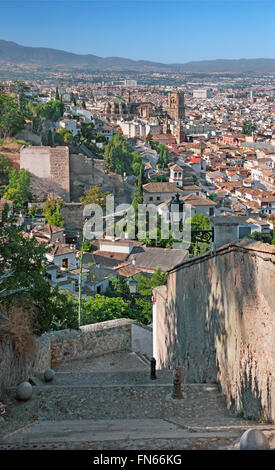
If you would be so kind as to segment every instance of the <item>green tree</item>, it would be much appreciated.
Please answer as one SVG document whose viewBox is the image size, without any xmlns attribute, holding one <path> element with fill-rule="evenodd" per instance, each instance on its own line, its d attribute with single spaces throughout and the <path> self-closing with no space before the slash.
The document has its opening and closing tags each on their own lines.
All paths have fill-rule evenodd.
<svg viewBox="0 0 275 470">
<path fill-rule="evenodd" d="M 0 277 L 8 272 L 12 272 L 12 276 L 7 276 L 1 285 L 1 289 L 13 290 L 16 285 L 16 289 L 26 289 L 22 292 L 19 292 L 11 297 L 6 299 L 7 307 L 10 303 L 19 301 L 27 306 L 32 313 L 31 317 L 33 330 L 34 334 L 40 335 L 44 332 L 56 329 L 55 320 L 60 322 L 59 328 L 77 328 L 77 312 L 74 298 L 69 294 L 51 286 L 46 278 L 44 265 L 45 255 L 47 248 L 43 245 L 38 243 L 35 238 L 30 239 L 25 237 L 21 227 L 18 227 L 11 222 L 7 224 L 2 222 L 0 225 Z"/>
<path fill-rule="evenodd" d="M 63 129 L 58 130 L 55 136 L 55 142 L 56 140 L 58 141 L 63 143 L 58 145 L 70 144 L 73 144 L 74 140 L 73 134 L 69 131 L 69 130 L 61 128 Z M 57 136 L 58 135 L 62 136 L 61 137 L 60 141 Z"/>
<path fill-rule="evenodd" d="M 141 165 L 140 167 L 139 176 L 135 192 L 134 191 L 134 195 L 132 205 L 134 209 L 136 214 L 137 214 L 139 204 L 143 204 L 143 177 L 144 179 L 143 172 L 143 166 Z"/>
<path fill-rule="evenodd" d="M 56 100 L 60 101 L 60 97 L 58 87 L 56 87 L 56 89 L 55 100 Z"/>
<path fill-rule="evenodd" d="M 152 140 L 152 134 L 149 132 L 147 135 L 145 141 L 146 139 L 146 142 L 150 144 Z"/>
<path fill-rule="evenodd" d="M 134 174 L 138 176 L 140 172 L 140 168 L 142 167 L 142 159 L 141 155 L 138 151 L 134 151 L 132 154 L 132 164 L 131 166 Z"/>
<path fill-rule="evenodd" d="M 46 201 L 43 206 L 43 209 L 45 217 L 47 223 L 54 226 L 61 227 L 64 225 L 65 221 L 63 217 L 60 212 L 61 211 L 62 203 L 63 201 L 59 199 L 52 199 Z"/>
<path fill-rule="evenodd" d="M 106 204 L 106 197 L 111 194 L 108 192 L 102 192 L 100 191 L 98 186 L 91 186 L 90 189 L 85 191 L 84 196 L 80 197 L 80 201 L 84 203 L 84 205 L 95 204 L 97 204 L 103 208 L 105 208 Z"/>
<path fill-rule="evenodd" d="M 249 235 L 249 238 L 259 241 L 263 241 L 262 233 L 260 232 L 255 231 L 253 232 Z"/>
<path fill-rule="evenodd" d="M 41 141 L 42 145 L 47 146 L 48 146 L 52 147 L 54 143 L 53 136 L 53 134 L 51 130 L 46 131 L 48 132 L 43 133 L 41 137 Z"/>
<path fill-rule="evenodd" d="M 17 132 L 24 127 L 25 121 L 24 117 L 21 113 L 19 104 L 10 96 L 0 92 L 0 138 L 6 138 L 13 135 Z"/>
<path fill-rule="evenodd" d="M 159 146 L 159 157 L 158 162 L 157 164 L 159 168 L 166 168 L 168 164 L 168 150 L 164 145 L 160 145 L 162 146 Z"/>
<path fill-rule="evenodd" d="M 93 123 L 89 123 L 81 122 L 81 132 L 82 136 L 90 142 L 95 136 L 94 128 L 94 124 Z"/>
<path fill-rule="evenodd" d="M 257 128 L 255 124 L 254 124 L 250 121 L 249 120 L 245 120 L 243 123 L 242 128 L 242 133 L 248 135 L 252 135 L 252 132 Z"/>
<path fill-rule="evenodd" d="M 35 217 L 38 211 L 38 208 L 36 204 L 34 204 L 30 207 L 29 211 L 29 215 L 33 218 Z"/>
<path fill-rule="evenodd" d="M 210 230 L 211 228 L 211 223 L 210 221 L 205 215 L 201 214 L 195 214 L 191 219 L 191 229 L 192 231 L 199 230 Z M 206 252 L 210 250 L 211 246 L 210 242 L 208 243 L 196 242 L 192 242 L 190 248 L 190 253 L 195 256 L 197 256 Z"/>
<path fill-rule="evenodd" d="M 122 175 L 125 173 L 132 174 L 132 167 L 133 155 L 132 148 L 129 142 L 120 133 L 116 133 L 111 140 L 106 144 L 104 153 L 105 167 L 107 172 L 116 172 Z"/>
<path fill-rule="evenodd" d="M 64 111 L 64 105 L 60 100 L 56 100 L 54 101 L 50 101 L 46 104 L 42 106 L 40 113 L 41 117 L 50 121 L 55 122 L 59 120 L 63 115 Z"/>
<path fill-rule="evenodd" d="M 86 300 L 82 300 L 82 325 L 87 324 L 101 322 L 115 319 L 128 317 L 129 309 L 128 305 L 122 298 L 118 297 L 110 297 L 97 294 L 94 298 L 90 297 Z"/>
<path fill-rule="evenodd" d="M 9 180 L 9 174 L 12 168 L 9 160 L 7 156 L 2 154 L 0 154 L 0 185 L 7 185 Z"/>
<path fill-rule="evenodd" d="M 135 277 L 138 281 L 137 289 L 137 293 L 144 296 L 151 296 L 152 294 L 152 289 L 161 285 L 165 285 L 167 282 L 167 273 L 162 271 L 158 268 L 150 277 L 146 277 L 142 274 L 137 274 Z"/>
<path fill-rule="evenodd" d="M 115 297 L 120 297 L 124 299 L 129 301 L 131 298 L 131 296 L 129 288 L 126 282 L 123 278 L 119 277 L 113 279 L 112 280 L 105 294 L 106 296 Z"/>
<path fill-rule="evenodd" d="M 4 198 L 13 201 L 15 207 L 23 207 L 27 202 L 31 200 L 32 195 L 30 185 L 30 178 L 31 176 L 29 171 L 25 169 L 15 170 L 17 169 L 12 169 L 9 173 L 9 182 L 3 195 Z"/>
</svg>

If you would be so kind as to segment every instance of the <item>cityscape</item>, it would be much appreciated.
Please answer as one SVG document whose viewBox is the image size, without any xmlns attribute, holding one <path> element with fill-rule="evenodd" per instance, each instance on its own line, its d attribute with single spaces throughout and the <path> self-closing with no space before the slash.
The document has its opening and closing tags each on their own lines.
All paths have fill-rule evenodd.
<svg viewBox="0 0 275 470">
<path fill-rule="evenodd" d="M 275 5 L 273 1 L 165 1 L 20 1 L 0 1 L 1 16 L 6 19 L 0 41 L 0 451 L 33 450 L 87 450 L 91 464 L 128 466 L 132 464 L 179 464 L 195 450 L 212 451 L 203 458 L 219 459 L 223 450 L 239 457 L 239 450 L 275 450 L 275 60 L 272 24 Z M 45 12 L 51 12 L 52 20 L 46 19 Z M 40 21 L 44 14 L 47 29 Z"/>
</svg>

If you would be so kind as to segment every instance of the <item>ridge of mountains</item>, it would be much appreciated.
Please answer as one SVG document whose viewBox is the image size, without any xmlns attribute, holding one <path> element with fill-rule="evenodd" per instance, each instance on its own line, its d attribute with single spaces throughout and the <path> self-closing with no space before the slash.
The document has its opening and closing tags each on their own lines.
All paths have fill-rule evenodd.
<svg viewBox="0 0 275 470">
<path fill-rule="evenodd" d="M 275 59 L 256 58 L 254 59 L 224 59 L 193 61 L 181 64 L 167 64 L 143 60 L 135 60 L 118 57 L 108 57 L 104 58 L 91 54 L 82 55 L 55 49 L 40 47 L 30 47 L 22 46 L 16 43 L 3 40 L 0 40 L 0 65 L 10 64 L 19 65 L 39 66 L 49 68 L 58 68 L 66 70 L 73 68 L 84 68 L 88 71 L 111 71 L 118 70 L 144 72 L 148 71 L 163 72 L 182 72 L 205 73 L 243 73 L 256 72 L 266 73 L 275 72 Z"/>
</svg>

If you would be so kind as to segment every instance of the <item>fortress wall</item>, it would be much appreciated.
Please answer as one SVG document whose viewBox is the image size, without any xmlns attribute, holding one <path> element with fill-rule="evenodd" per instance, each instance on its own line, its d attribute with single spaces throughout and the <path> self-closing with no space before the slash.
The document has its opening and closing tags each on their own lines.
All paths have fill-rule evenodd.
<svg viewBox="0 0 275 470">
<path fill-rule="evenodd" d="M 35 185 L 38 186 L 37 190 L 39 191 L 39 183 L 41 187 L 41 191 L 48 192 L 54 191 L 59 196 L 63 198 L 66 202 L 70 202 L 70 178 L 69 155 L 69 148 L 65 146 L 55 147 L 55 148 L 39 146 L 29 146 L 21 149 L 20 154 L 20 168 L 24 168 L 30 171 L 30 172 L 36 179 Z"/>
<path fill-rule="evenodd" d="M 156 323 L 155 328 L 163 334 L 155 339 L 154 350 L 158 368 L 172 367 L 177 363 L 182 364 L 185 383 L 218 383 L 229 408 L 236 411 L 243 411 L 245 418 L 262 418 L 275 421 L 275 247 L 256 242 L 246 244 L 228 245 L 219 249 L 214 256 L 206 255 L 183 263 L 180 267 L 169 273 L 166 302 L 155 289 L 156 305 Z"/>
</svg>

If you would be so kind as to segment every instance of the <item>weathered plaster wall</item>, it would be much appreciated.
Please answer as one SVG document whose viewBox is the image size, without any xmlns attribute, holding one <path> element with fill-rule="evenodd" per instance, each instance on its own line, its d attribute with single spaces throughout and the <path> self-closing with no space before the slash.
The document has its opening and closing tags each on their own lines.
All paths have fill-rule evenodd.
<svg viewBox="0 0 275 470">
<path fill-rule="evenodd" d="M 152 327 L 143 325 L 137 323 L 133 323 L 131 327 L 131 350 L 138 353 L 145 354 L 151 359 L 153 354 L 152 333 Z"/>
<path fill-rule="evenodd" d="M 155 289 L 156 305 L 156 328 L 161 332 L 154 345 L 158 368 L 171 367 L 178 361 L 184 367 L 184 380 L 188 383 L 218 382 L 230 408 L 237 410 L 243 410 L 246 417 L 264 417 L 275 421 L 275 247 L 247 240 L 237 245 L 229 245 L 218 250 L 215 256 L 208 255 L 185 262 L 181 267 L 169 273 L 166 303 Z"/>
</svg>

